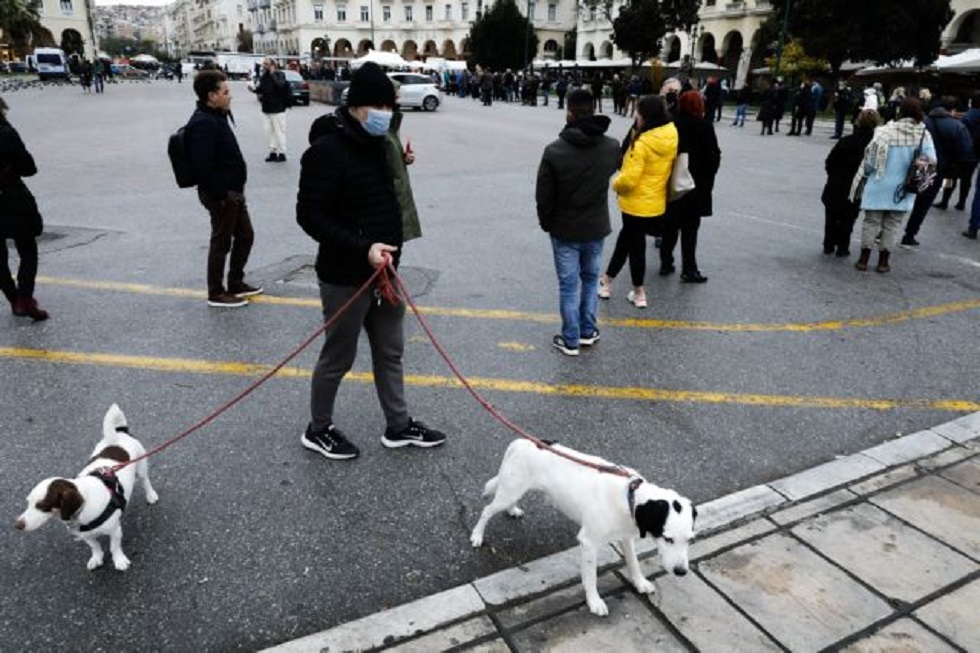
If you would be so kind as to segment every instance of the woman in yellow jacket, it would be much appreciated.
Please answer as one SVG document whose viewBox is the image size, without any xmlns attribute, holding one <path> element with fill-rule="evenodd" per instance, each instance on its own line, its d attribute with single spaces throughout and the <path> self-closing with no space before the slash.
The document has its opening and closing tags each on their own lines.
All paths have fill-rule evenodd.
<svg viewBox="0 0 980 653">
<path fill-rule="evenodd" d="M 612 187 L 618 196 L 618 205 L 622 212 L 623 225 L 605 274 L 600 279 L 598 294 L 601 299 L 610 298 L 612 281 L 629 258 L 633 288 L 626 297 L 637 308 L 646 308 L 647 302 L 644 285 L 646 263 L 645 240 L 650 220 L 660 218 L 666 211 L 667 187 L 678 148 L 678 133 L 671 119 L 662 97 L 650 95 L 641 98 L 637 105 L 637 112 L 631 142 L 626 152 L 618 175 L 613 179 Z"/>
</svg>

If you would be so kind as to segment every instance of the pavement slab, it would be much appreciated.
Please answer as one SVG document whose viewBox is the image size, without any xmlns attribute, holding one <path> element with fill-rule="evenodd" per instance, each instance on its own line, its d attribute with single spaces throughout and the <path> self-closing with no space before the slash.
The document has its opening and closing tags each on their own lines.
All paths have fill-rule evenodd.
<svg viewBox="0 0 980 653">
<path fill-rule="evenodd" d="M 856 499 L 857 495 L 848 489 L 841 489 L 813 500 L 802 503 L 769 515 L 769 519 L 780 525 L 786 525 L 814 515 L 828 511 L 842 504 Z"/>
<path fill-rule="evenodd" d="M 497 632 L 495 625 L 488 617 L 482 616 L 444 629 L 438 630 L 430 634 L 408 642 L 388 648 L 383 650 L 392 653 L 430 653 L 434 651 L 442 651 L 466 644 Z M 482 645 L 480 650 L 490 653 L 509 653 L 509 648 L 500 637 L 489 641 Z"/>
<path fill-rule="evenodd" d="M 941 471 L 940 475 L 945 478 L 958 484 L 967 489 L 980 493 L 980 458 L 974 458 Z"/>
<path fill-rule="evenodd" d="M 901 619 L 843 649 L 842 653 L 951 653 L 957 650 L 912 619 Z"/>
<path fill-rule="evenodd" d="M 980 651 L 980 591 L 980 580 L 976 580 L 958 590 L 938 599 L 916 611 L 915 615 L 928 625 L 944 635 L 967 651 Z"/>
<path fill-rule="evenodd" d="M 700 573 L 784 646 L 795 651 L 810 651 L 824 648 L 890 614 L 892 609 L 882 600 L 841 571 L 786 534 L 775 534 L 724 553 L 699 565 Z"/>
<path fill-rule="evenodd" d="M 863 455 L 867 456 L 889 467 L 905 463 L 943 450 L 950 447 L 951 443 L 948 439 L 930 430 L 923 430 L 862 451 Z"/>
<path fill-rule="evenodd" d="M 975 493 L 944 479 L 931 476 L 910 483 L 906 486 L 887 491 L 870 499 L 874 503 L 913 525 L 976 559 L 980 560 L 980 509 L 980 501 Z"/>
<path fill-rule="evenodd" d="M 791 532 L 887 597 L 913 603 L 979 569 L 977 564 L 878 508 L 865 504 L 843 509 L 814 518 L 794 528 Z M 896 574 L 895 569 L 901 569 L 902 573 Z"/>
<path fill-rule="evenodd" d="M 523 602 L 519 602 L 496 611 L 495 615 L 503 628 L 517 629 L 530 622 L 553 616 L 585 604 L 585 594 L 581 582 L 577 582 L 569 587 L 546 594 L 538 598 Z M 597 586 L 600 595 L 604 597 L 612 592 L 623 589 L 624 583 L 616 573 L 610 572 L 598 575 Z"/>
<path fill-rule="evenodd" d="M 791 500 L 800 500 L 819 493 L 883 470 L 885 466 L 878 462 L 860 454 L 837 459 L 788 477 L 770 483 L 770 487 Z"/>
</svg>

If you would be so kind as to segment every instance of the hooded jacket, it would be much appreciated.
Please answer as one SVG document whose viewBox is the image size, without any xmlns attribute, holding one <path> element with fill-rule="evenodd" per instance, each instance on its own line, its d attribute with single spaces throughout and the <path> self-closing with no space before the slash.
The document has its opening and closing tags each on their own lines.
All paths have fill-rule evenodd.
<svg viewBox="0 0 980 653">
<path fill-rule="evenodd" d="M 374 137 L 367 134 L 356 119 L 350 116 L 346 107 L 339 107 L 335 113 L 316 121 L 314 139 L 302 158 L 296 210 L 298 223 L 319 245 L 315 269 L 321 281 L 337 285 L 356 286 L 366 281 L 374 272 L 367 259 L 368 250 L 373 243 L 380 242 L 400 248 L 392 256 L 397 267 L 403 240 L 402 219 L 391 171 L 386 162 L 386 142 L 384 137 Z"/>
<path fill-rule="evenodd" d="M 637 217 L 655 217 L 665 214 L 667 198 L 667 186 L 677 154 L 679 137 L 674 123 L 666 124 L 643 132 L 634 142 L 625 155 L 620 172 L 613 180 L 612 188 L 618 195 L 618 204 L 622 212 Z"/>
<path fill-rule="evenodd" d="M 617 168 L 619 156 L 619 144 L 612 138 L 605 135 L 611 120 L 605 116 L 591 116 L 566 125 L 557 139 L 545 148 L 537 174 L 536 201 L 539 224 L 542 230 L 561 240 L 571 242 L 587 242 L 603 238 L 611 233 L 608 199 L 609 178 Z"/>
</svg>

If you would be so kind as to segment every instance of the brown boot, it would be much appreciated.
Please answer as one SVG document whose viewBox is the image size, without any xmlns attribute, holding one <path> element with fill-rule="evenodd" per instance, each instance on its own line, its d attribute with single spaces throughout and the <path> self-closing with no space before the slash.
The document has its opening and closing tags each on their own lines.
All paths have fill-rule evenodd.
<svg viewBox="0 0 980 653">
<path fill-rule="evenodd" d="M 867 271 L 871 254 L 871 248 L 862 248 L 859 259 L 855 264 L 855 268 L 861 271 Z"/>
<path fill-rule="evenodd" d="M 880 250 L 878 260 L 876 271 L 880 273 L 886 273 L 890 271 L 889 259 L 890 257 L 890 252 L 886 250 Z"/>
<path fill-rule="evenodd" d="M 38 305 L 34 298 L 18 297 L 12 307 L 14 316 L 26 316 L 30 317 L 35 321 L 42 321 L 48 319 L 49 315 L 46 311 L 42 310 Z"/>
</svg>

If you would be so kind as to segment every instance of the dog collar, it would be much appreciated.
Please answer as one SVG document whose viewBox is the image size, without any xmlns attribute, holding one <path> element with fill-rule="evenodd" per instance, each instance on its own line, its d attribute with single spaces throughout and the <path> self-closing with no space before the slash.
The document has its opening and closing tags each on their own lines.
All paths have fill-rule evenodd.
<svg viewBox="0 0 980 653">
<path fill-rule="evenodd" d="M 627 489 L 627 498 L 630 516 L 633 518 L 635 506 L 635 491 L 644 481 L 642 478 L 636 477 L 629 482 Z"/>
<path fill-rule="evenodd" d="M 91 473 L 90 475 L 96 477 L 106 486 L 110 494 L 109 501 L 102 513 L 95 519 L 87 524 L 83 524 L 78 527 L 79 532 L 87 532 L 96 529 L 105 523 L 117 510 L 121 512 L 125 509 L 127 502 L 122 486 L 117 476 L 108 468 L 102 468 Z"/>
</svg>

